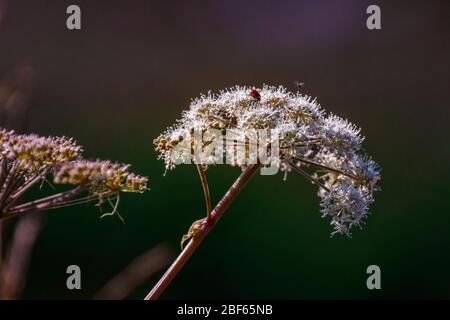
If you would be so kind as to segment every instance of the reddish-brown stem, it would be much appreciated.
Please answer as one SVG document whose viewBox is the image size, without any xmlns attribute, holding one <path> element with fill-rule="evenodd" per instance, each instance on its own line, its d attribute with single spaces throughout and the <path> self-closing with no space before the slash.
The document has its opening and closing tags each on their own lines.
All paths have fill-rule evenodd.
<svg viewBox="0 0 450 320">
<path fill-rule="evenodd" d="M 32 201 L 13 207 L 6 211 L 0 214 L 0 219 L 4 219 L 11 218 L 18 215 L 31 211 L 48 209 L 74 197 L 85 190 L 87 187 L 80 185 L 68 191 L 62 192 L 58 194 Z"/>
<path fill-rule="evenodd" d="M 154 287 L 145 298 L 145 300 L 156 300 L 160 296 L 189 259 L 206 236 L 226 210 L 230 204 L 258 169 L 259 165 L 255 164 L 247 167 L 241 174 L 221 199 L 211 213 L 211 219 L 204 222 L 200 227 L 197 232 L 165 273 Z"/>
</svg>

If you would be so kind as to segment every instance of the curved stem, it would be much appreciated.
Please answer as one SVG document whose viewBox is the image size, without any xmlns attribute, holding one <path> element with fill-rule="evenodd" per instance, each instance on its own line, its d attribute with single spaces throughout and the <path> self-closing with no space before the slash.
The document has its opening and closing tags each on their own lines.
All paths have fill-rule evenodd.
<svg viewBox="0 0 450 320">
<path fill-rule="evenodd" d="M 206 208 L 206 212 L 208 221 L 212 220 L 211 219 L 211 200 L 209 188 L 206 177 L 204 168 L 201 164 L 197 164 L 196 166 L 199 174 L 204 194 Z"/>
<path fill-rule="evenodd" d="M 256 172 L 260 165 L 255 164 L 247 167 L 241 174 L 225 194 L 216 206 L 211 213 L 211 220 L 206 220 L 199 228 L 197 232 L 165 273 L 154 287 L 145 298 L 145 300 L 156 300 L 160 296 L 189 259 L 218 220 L 221 217 L 228 207 L 245 185 Z"/>
</svg>

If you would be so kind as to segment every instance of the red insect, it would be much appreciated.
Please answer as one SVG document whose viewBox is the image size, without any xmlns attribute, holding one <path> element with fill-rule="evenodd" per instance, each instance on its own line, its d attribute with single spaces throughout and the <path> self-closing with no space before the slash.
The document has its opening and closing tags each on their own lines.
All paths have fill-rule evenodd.
<svg viewBox="0 0 450 320">
<path fill-rule="evenodd" d="M 254 86 L 253 89 L 252 87 L 249 94 L 254 98 L 252 99 L 254 99 L 258 101 L 260 101 L 261 97 L 260 94 Z"/>
</svg>

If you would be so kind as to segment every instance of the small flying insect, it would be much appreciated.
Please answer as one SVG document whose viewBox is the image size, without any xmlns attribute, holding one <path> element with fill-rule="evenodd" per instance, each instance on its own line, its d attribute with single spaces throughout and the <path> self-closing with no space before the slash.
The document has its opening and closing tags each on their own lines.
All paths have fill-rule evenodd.
<svg viewBox="0 0 450 320">
<path fill-rule="evenodd" d="M 249 94 L 254 98 L 252 99 L 258 100 L 256 101 L 260 101 L 261 97 L 260 94 L 255 87 L 251 87 L 253 88 L 251 89 Z"/>
<path fill-rule="evenodd" d="M 292 83 L 299 89 L 303 89 L 304 86 L 304 82 L 301 82 L 297 80 Z"/>
</svg>

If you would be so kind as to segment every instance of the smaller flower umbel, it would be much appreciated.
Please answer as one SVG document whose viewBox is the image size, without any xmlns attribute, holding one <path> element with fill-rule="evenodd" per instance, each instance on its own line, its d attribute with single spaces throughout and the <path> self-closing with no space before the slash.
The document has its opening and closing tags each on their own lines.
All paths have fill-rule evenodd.
<svg viewBox="0 0 450 320">
<path fill-rule="evenodd" d="M 129 172 L 129 165 L 97 160 L 93 161 L 82 159 L 82 148 L 72 138 L 58 137 L 43 137 L 36 135 L 23 135 L 0 129 L 0 219 L 7 218 L 33 211 L 51 209 L 93 201 L 98 201 L 99 205 L 106 201 L 113 209 L 110 214 L 117 213 L 117 209 L 120 192 L 142 192 L 146 190 L 147 178 Z M 74 185 L 72 189 L 24 203 L 19 203 L 25 192 L 35 185 L 41 185 L 50 179 L 56 184 Z M 111 202 L 116 198 L 116 203 Z"/>
</svg>

